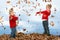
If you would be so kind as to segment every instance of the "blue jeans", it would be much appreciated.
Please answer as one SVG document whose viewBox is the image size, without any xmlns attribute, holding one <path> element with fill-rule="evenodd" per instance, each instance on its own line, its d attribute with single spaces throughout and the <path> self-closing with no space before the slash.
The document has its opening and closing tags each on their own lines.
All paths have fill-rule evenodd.
<svg viewBox="0 0 60 40">
<path fill-rule="evenodd" d="M 15 28 L 11 28 L 11 36 L 9 36 L 15 38 L 16 34 L 16 26 Z"/>
<path fill-rule="evenodd" d="M 44 33 L 45 34 L 50 34 L 49 28 L 48 25 L 48 21 L 46 20 L 47 21 L 43 21 Z"/>
</svg>

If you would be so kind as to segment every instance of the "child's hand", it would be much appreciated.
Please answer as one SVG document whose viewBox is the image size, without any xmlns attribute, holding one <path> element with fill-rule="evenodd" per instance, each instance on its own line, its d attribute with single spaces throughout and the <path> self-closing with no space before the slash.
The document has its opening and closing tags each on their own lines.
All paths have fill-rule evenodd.
<svg viewBox="0 0 60 40">
<path fill-rule="evenodd" d="M 10 17 L 10 20 L 14 19 L 12 18 L 14 17 Z"/>
<path fill-rule="evenodd" d="M 38 11 L 35 15 L 36 17 L 38 13 L 39 15 L 39 12 Z"/>
<path fill-rule="evenodd" d="M 12 16 L 11 19 L 13 18 Z"/>
<path fill-rule="evenodd" d="M 39 16 L 41 16 L 41 13 L 39 13 Z"/>
<path fill-rule="evenodd" d="M 37 16 L 37 14 L 34 15 Z"/>
<path fill-rule="evenodd" d="M 16 24 L 18 27 L 19 22 L 17 19 Z"/>
</svg>

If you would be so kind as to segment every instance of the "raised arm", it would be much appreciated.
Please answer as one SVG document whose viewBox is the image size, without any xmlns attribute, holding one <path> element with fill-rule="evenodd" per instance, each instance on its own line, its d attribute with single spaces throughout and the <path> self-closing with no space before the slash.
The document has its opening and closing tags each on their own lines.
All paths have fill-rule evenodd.
<svg viewBox="0 0 60 40">
<path fill-rule="evenodd" d="M 34 15 L 37 16 L 37 14 L 40 14 L 40 12 L 38 12 Z"/>
<path fill-rule="evenodd" d="M 18 20 L 18 17 L 14 16 L 12 20 L 14 21 Z"/>
<path fill-rule="evenodd" d="M 13 20 L 14 21 L 18 20 L 18 17 L 14 16 L 10 16 L 9 19 L 9 20 Z"/>
</svg>

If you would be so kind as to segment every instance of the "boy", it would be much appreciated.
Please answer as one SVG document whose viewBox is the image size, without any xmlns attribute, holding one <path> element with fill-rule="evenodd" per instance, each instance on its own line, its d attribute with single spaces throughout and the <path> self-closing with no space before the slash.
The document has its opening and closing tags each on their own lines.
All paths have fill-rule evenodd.
<svg viewBox="0 0 60 40">
<path fill-rule="evenodd" d="M 44 30 L 44 34 L 50 35 L 48 24 L 48 17 L 51 13 L 51 9 L 52 5 L 51 4 L 47 4 L 46 6 L 46 10 L 35 13 L 37 14 L 35 15 L 40 14 L 44 14 L 42 16 L 42 20 L 44 21 L 42 21 L 45 32 Z"/>
<path fill-rule="evenodd" d="M 15 38 L 16 36 L 16 26 L 17 26 L 16 22 L 18 19 L 18 17 L 16 17 L 13 11 L 13 9 L 12 7 L 9 11 L 9 16 L 10 14 L 9 19 L 11 31 L 11 36 L 9 36 Z"/>
</svg>

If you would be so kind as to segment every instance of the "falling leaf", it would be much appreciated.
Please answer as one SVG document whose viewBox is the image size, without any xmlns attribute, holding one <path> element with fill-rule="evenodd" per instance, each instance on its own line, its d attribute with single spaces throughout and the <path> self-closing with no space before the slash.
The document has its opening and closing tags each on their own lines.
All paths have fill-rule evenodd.
<svg viewBox="0 0 60 40">
<path fill-rule="evenodd" d="M 43 0 L 43 2 L 46 2 L 46 0 Z"/>
<path fill-rule="evenodd" d="M 23 30 L 24 31 L 26 31 L 25 27 Z"/>
<path fill-rule="evenodd" d="M 23 1 L 27 3 L 27 0 L 25 0 Z"/>
<path fill-rule="evenodd" d="M 52 2 L 52 0 L 43 0 L 43 2 Z"/>
<path fill-rule="evenodd" d="M 19 5 L 14 5 L 17 7 Z"/>
<path fill-rule="evenodd" d="M 26 32 L 28 32 L 27 30 Z"/>
<path fill-rule="evenodd" d="M 32 7 L 36 9 L 36 6 L 34 6 Z"/>
<path fill-rule="evenodd" d="M 5 2 L 8 4 L 10 4 L 10 1 Z"/>
<path fill-rule="evenodd" d="M 20 20 L 21 21 L 22 21 L 21 17 Z"/>
<path fill-rule="evenodd" d="M 25 9 L 22 10 L 25 11 Z"/>
<path fill-rule="evenodd" d="M 31 21 L 28 20 L 27 22 L 29 23 Z"/>
<path fill-rule="evenodd" d="M 30 13 L 27 11 L 26 9 L 26 13 Z"/>
<path fill-rule="evenodd" d="M 31 14 L 28 14 L 28 16 L 31 16 Z"/>
<path fill-rule="evenodd" d="M 55 7 L 54 10 L 54 14 L 56 14 L 57 9 Z"/>
<path fill-rule="evenodd" d="M 34 2 L 31 3 L 34 4 Z"/>
<path fill-rule="evenodd" d="M 19 4 L 20 4 L 20 0 L 16 3 Z"/>
<path fill-rule="evenodd" d="M 54 26 L 54 22 L 52 20 L 50 23 L 51 26 Z"/>
<path fill-rule="evenodd" d="M 57 11 L 55 7 L 54 10 L 55 11 Z"/>
<path fill-rule="evenodd" d="M 32 15 L 27 13 L 27 14 L 25 15 L 30 16 Z"/>
<path fill-rule="evenodd" d="M 6 10 L 8 9 L 7 7 Z"/>
<path fill-rule="evenodd" d="M 4 29 L 5 31 L 5 27 L 3 25 L 3 20 L 2 20 L 4 16 L 0 16 L 0 23 Z"/>
<path fill-rule="evenodd" d="M 24 2 L 27 2 L 25 3 L 30 4 L 30 0 L 24 0 Z"/>
<path fill-rule="evenodd" d="M 38 3 L 38 6 L 40 6 L 40 3 Z"/>
<path fill-rule="evenodd" d="M 20 10 L 20 7 L 19 8 Z"/>
<path fill-rule="evenodd" d="M 33 11 L 33 9 L 30 9 L 30 11 Z"/>
<path fill-rule="evenodd" d="M 4 31 L 6 29 L 4 26 Z"/>
<path fill-rule="evenodd" d="M 15 6 L 12 7 L 15 8 Z"/>
<path fill-rule="evenodd" d="M 37 1 L 38 0 L 36 0 L 36 1 Z"/>
<path fill-rule="evenodd" d="M 51 15 L 52 18 L 54 18 L 54 15 Z"/>
<path fill-rule="evenodd" d="M 29 4 L 30 4 L 30 1 L 26 2 Z"/>
<path fill-rule="evenodd" d="M 21 14 L 18 15 L 21 16 Z"/>
<path fill-rule="evenodd" d="M 48 2 L 52 2 L 52 0 L 48 0 Z"/>
</svg>

